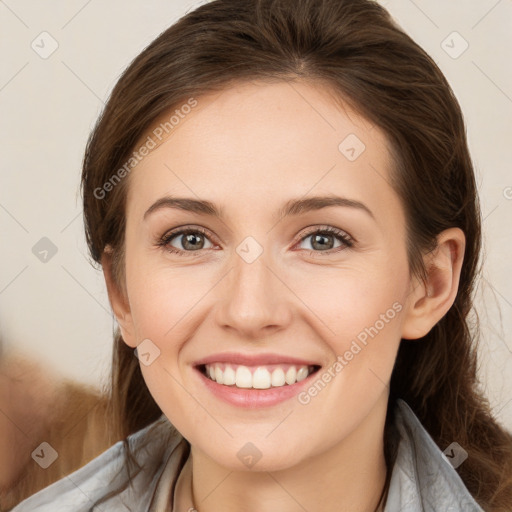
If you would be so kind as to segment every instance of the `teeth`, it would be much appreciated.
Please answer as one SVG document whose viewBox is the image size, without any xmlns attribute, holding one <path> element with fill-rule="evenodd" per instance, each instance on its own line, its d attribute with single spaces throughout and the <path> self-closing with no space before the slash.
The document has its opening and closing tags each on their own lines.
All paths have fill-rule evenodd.
<svg viewBox="0 0 512 512">
<path fill-rule="evenodd" d="M 239 366 L 236 371 L 236 380 L 235 385 L 239 388 L 252 388 L 252 375 L 250 371 L 247 367 Z M 216 376 L 217 374 L 217 369 L 220 367 L 216 367 Z M 217 380 L 218 384 L 220 382 Z"/>
<path fill-rule="evenodd" d="M 294 366 L 290 366 L 290 367 L 286 373 L 285 378 L 286 383 L 290 385 L 295 383 L 296 381 L 296 376 L 297 372 L 295 367 Z"/>
<path fill-rule="evenodd" d="M 228 385 L 234 385 L 236 382 L 236 376 L 235 372 L 232 368 L 228 366 L 224 371 L 223 380 L 223 384 Z"/>
<path fill-rule="evenodd" d="M 285 374 L 283 370 L 284 369 L 278 368 L 272 372 L 271 383 L 272 386 L 275 387 L 283 386 L 285 383 Z"/>
<path fill-rule="evenodd" d="M 259 389 L 267 389 L 271 387 L 271 374 L 267 369 L 259 367 L 257 368 L 252 376 L 252 387 Z"/>
<path fill-rule="evenodd" d="M 297 382 L 304 380 L 308 375 L 308 371 L 306 367 L 302 367 L 297 371 L 296 378 Z"/>
<path fill-rule="evenodd" d="M 219 384 L 223 384 L 223 374 L 222 370 L 218 367 L 216 367 L 215 370 L 215 379 Z"/>
<path fill-rule="evenodd" d="M 263 366 L 255 367 L 249 367 L 241 365 L 213 364 L 205 366 L 206 374 L 212 380 L 224 385 L 247 389 L 267 389 L 273 387 L 280 387 L 286 385 L 292 385 L 305 379 L 312 371 L 314 367 L 300 366 L 298 367 L 291 365 L 278 366 L 272 365 L 268 368 Z"/>
</svg>

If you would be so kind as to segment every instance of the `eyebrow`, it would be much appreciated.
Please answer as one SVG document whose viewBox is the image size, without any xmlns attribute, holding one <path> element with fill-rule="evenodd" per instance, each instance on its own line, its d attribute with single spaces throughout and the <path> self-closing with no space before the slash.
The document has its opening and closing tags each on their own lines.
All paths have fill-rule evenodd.
<svg viewBox="0 0 512 512">
<path fill-rule="evenodd" d="M 365 204 L 359 201 L 339 196 L 315 196 L 310 198 L 300 199 L 293 199 L 286 202 L 283 207 L 278 210 L 278 218 L 283 218 L 287 216 L 292 216 L 333 206 L 348 207 L 355 208 L 365 212 L 375 220 L 373 213 Z M 199 200 L 191 198 L 173 197 L 167 196 L 159 199 L 148 208 L 143 217 L 145 221 L 149 215 L 156 211 L 167 208 L 177 209 L 198 214 L 212 216 L 223 220 L 224 216 L 223 209 L 218 207 L 213 203 L 207 200 Z"/>
</svg>

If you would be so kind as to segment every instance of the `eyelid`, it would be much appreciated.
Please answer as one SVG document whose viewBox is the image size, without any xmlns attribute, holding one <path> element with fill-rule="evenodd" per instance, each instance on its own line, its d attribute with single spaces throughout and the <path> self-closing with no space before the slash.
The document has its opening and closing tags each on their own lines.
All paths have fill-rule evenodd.
<svg viewBox="0 0 512 512">
<path fill-rule="evenodd" d="M 216 237 L 210 232 L 207 229 L 200 226 L 190 225 L 186 225 L 177 227 L 167 231 L 160 237 L 157 240 L 157 245 L 166 247 L 170 240 L 176 237 L 184 235 L 190 233 L 200 233 L 203 235 L 215 245 L 220 245 L 216 241 Z M 199 251 L 185 251 L 177 249 L 169 252 L 184 252 L 188 253 L 201 252 Z"/>
<path fill-rule="evenodd" d="M 314 225 L 306 228 L 306 232 L 302 234 L 299 240 L 300 241 L 314 233 L 325 232 L 344 238 L 348 241 L 355 242 L 355 239 L 347 232 L 339 228 L 333 226 L 327 225 Z"/>
<path fill-rule="evenodd" d="M 314 226 L 310 226 L 305 233 L 301 234 L 299 240 L 292 246 L 295 247 L 311 235 L 318 233 L 326 233 L 335 237 L 341 240 L 342 246 L 322 251 L 316 251 L 308 249 L 301 249 L 314 257 L 323 255 L 321 254 L 329 255 L 336 254 L 346 249 L 350 249 L 355 245 L 356 241 L 350 234 L 343 230 L 329 225 L 316 225 Z"/>
<path fill-rule="evenodd" d="M 301 249 L 307 253 L 316 255 L 337 253 L 341 250 L 352 247 L 356 241 L 350 234 L 343 230 L 329 225 L 316 225 L 305 228 L 307 231 L 302 233 L 292 247 L 296 247 L 304 240 L 310 236 L 317 233 L 326 233 L 334 236 L 341 240 L 345 247 L 339 247 L 323 251 L 315 251 L 307 249 Z M 175 248 L 169 249 L 168 246 L 171 239 L 190 233 L 200 233 L 214 244 L 219 245 L 216 241 L 216 237 L 211 234 L 207 229 L 200 226 L 192 225 L 186 225 L 177 227 L 165 232 L 157 241 L 157 245 L 164 247 L 168 252 L 181 255 L 189 254 L 191 255 L 200 254 L 204 249 L 200 249 L 196 251 L 186 251 Z"/>
</svg>

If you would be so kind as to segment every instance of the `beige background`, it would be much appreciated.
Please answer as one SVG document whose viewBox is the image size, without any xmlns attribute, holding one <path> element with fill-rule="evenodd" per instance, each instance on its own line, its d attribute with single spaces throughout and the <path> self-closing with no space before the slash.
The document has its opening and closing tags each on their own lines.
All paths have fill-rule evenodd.
<svg viewBox="0 0 512 512">
<path fill-rule="evenodd" d="M 200 2 L 155 0 L 150 3 L 89 0 L 43 2 L 0 0 L 1 67 L 0 72 L 1 187 L 0 192 L 0 333 L 5 349 L 15 348 L 30 355 L 58 374 L 100 387 L 106 382 L 110 363 L 113 322 L 101 273 L 89 264 L 85 246 L 78 189 L 81 160 L 86 139 L 118 75 L 133 58 L 164 29 Z M 512 431 L 512 276 L 509 261 L 511 255 L 512 179 L 510 160 L 512 97 L 512 2 L 508 0 L 386 0 L 382 1 L 402 27 L 433 57 L 451 83 L 465 115 L 467 130 L 481 196 L 485 236 L 485 265 L 478 289 L 478 310 L 481 321 L 480 378 L 498 418 Z M 43 264 L 33 253 L 33 248 L 43 236 L 49 239 L 58 251 Z M 50 56 L 43 55 L 53 46 L 59 45 Z"/>
</svg>

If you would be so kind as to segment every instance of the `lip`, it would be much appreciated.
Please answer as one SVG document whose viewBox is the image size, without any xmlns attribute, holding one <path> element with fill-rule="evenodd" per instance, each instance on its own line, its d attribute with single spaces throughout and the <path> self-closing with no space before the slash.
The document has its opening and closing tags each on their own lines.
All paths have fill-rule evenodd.
<svg viewBox="0 0 512 512">
<path fill-rule="evenodd" d="M 193 363 L 193 366 L 197 367 L 205 364 L 222 363 L 249 366 L 261 366 L 275 364 L 288 364 L 302 366 L 321 366 L 319 362 L 292 357 L 284 355 L 270 353 L 256 354 L 245 354 L 233 352 L 225 352 L 212 355 L 199 360 Z"/>
<path fill-rule="evenodd" d="M 207 357 L 194 363 L 194 369 L 200 380 L 207 390 L 217 398 L 229 404 L 246 409 L 256 409 L 274 406 L 294 397 L 310 384 L 322 366 L 317 363 L 312 363 L 306 360 L 273 354 L 262 354 L 251 356 L 233 353 L 224 353 Z M 288 364 L 304 366 L 315 366 L 315 370 L 306 378 L 291 385 L 286 384 L 282 386 L 265 389 L 249 389 L 223 385 L 212 380 L 203 373 L 204 365 L 213 363 L 227 363 L 251 366 L 270 364 Z"/>
</svg>

